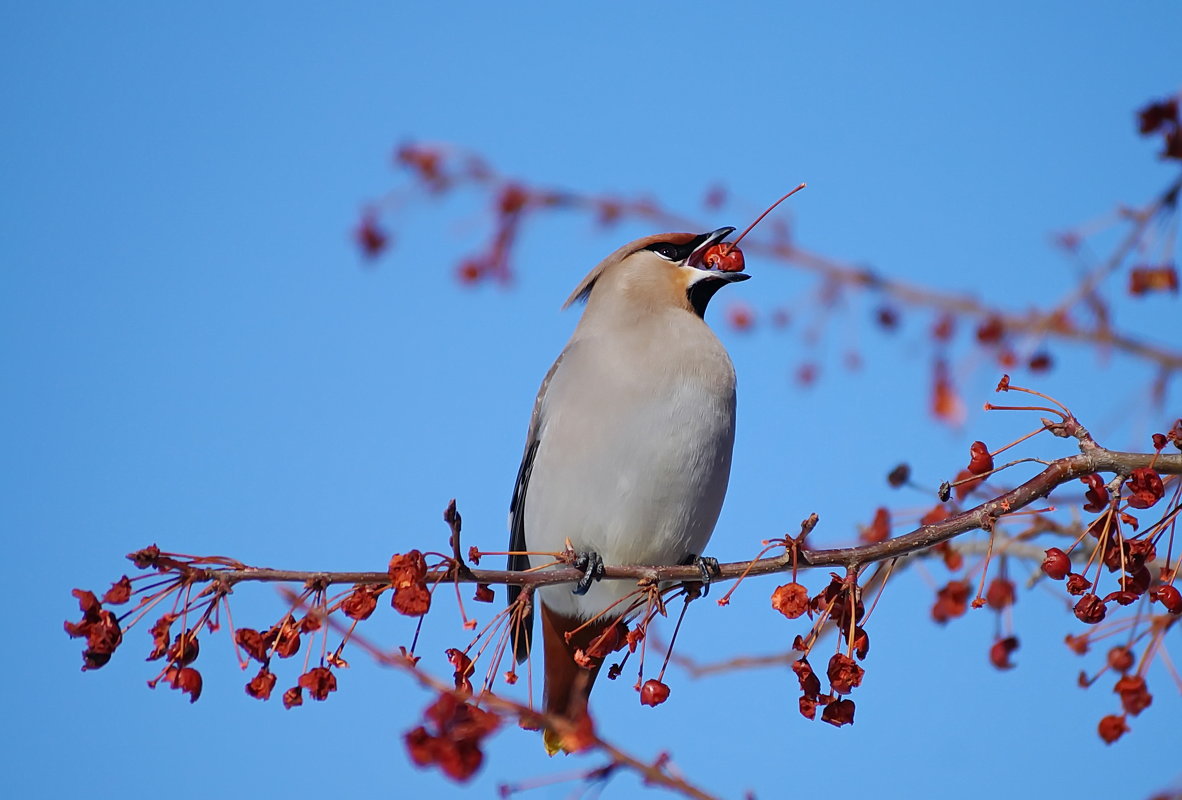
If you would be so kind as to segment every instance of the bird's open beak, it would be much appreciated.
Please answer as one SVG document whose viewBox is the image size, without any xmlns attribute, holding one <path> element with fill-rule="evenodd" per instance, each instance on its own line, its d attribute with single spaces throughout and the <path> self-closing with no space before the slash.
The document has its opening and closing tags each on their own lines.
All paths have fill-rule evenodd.
<svg viewBox="0 0 1182 800">
<path fill-rule="evenodd" d="M 712 246 L 725 240 L 727 236 L 734 232 L 735 228 L 727 226 L 701 235 L 693 240 L 694 248 L 689 256 L 683 262 L 684 266 L 692 267 L 707 272 L 712 276 L 728 282 L 736 282 L 745 280 L 752 276 L 746 273 L 737 271 L 731 272 L 709 268 L 702 263 L 707 252 Z"/>
</svg>

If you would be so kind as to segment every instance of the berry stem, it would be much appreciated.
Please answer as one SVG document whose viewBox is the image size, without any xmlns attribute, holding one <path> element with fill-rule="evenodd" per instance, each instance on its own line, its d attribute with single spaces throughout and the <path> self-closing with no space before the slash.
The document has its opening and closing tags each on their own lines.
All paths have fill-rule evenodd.
<svg viewBox="0 0 1182 800">
<path fill-rule="evenodd" d="M 724 257 L 730 253 L 747 234 L 773 210 L 781 203 L 789 197 L 806 187 L 807 183 L 801 183 L 776 201 L 761 214 L 732 242 L 728 246 L 723 255 Z"/>
</svg>

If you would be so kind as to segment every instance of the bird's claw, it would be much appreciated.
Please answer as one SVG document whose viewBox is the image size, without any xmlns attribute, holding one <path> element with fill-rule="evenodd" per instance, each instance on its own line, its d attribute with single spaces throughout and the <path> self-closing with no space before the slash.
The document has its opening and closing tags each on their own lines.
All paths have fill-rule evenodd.
<svg viewBox="0 0 1182 800">
<path fill-rule="evenodd" d="M 687 559 L 687 563 L 698 568 L 701 576 L 702 594 L 704 597 L 708 594 L 711 582 L 713 578 L 719 576 L 721 572 L 719 561 L 716 558 L 703 556 L 694 555 Z"/>
<path fill-rule="evenodd" d="M 577 569 L 582 570 L 583 574 L 572 589 L 572 593 L 580 596 L 586 594 L 593 582 L 599 580 L 603 577 L 605 569 L 603 559 L 598 553 L 588 551 L 577 553 L 573 565 Z"/>
</svg>

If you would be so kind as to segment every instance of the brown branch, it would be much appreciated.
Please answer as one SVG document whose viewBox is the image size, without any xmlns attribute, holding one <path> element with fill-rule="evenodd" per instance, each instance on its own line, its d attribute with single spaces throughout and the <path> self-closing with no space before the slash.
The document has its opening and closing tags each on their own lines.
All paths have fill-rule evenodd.
<svg viewBox="0 0 1182 800">
<path fill-rule="evenodd" d="M 1158 473 L 1182 475 L 1182 455 L 1162 455 L 1109 451 L 1088 441 L 1081 443 L 1086 452 L 1052 461 L 1042 472 L 1022 484 L 971 509 L 885 541 L 842 548 L 800 550 L 799 568 L 843 567 L 854 568 L 922 551 L 969 531 L 991 528 L 998 520 L 1050 494 L 1057 487 L 1096 471 L 1128 476 L 1133 470 L 1152 466 Z M 387 572 L 306 572 L 289 570 L 215 567 L 188 571 L 188 579 L 194 582 L 219 581 L 229 586 L 246 581 L 271 582 L 302 582 L 309 585 L 354 584 L 386 585 L 390 580 Z M 509 584 L 534 587 L 577 582 L 583 573 L 572 566 L 558 566 L 542 571 L 529 572 L 473 569 L 454 577 L 449 566 L 430 573 L 427 580 L 449 579 L 486 584 Z M 606 566 L 603 579 L 669 582 L 701 580 L 701 572 L 697 566 L 640 565 Z M 783 556 L 722 564 L 714 580 L 724 580 L 789 571 L 792 567 L 791 557 Z"/>
<path fill-rule="evenodd" d="M 790 242 L 784 234 L 747 237 L 743 247 L 817 275 L 830 284 L 877 292 L 901 304 L 985 320 L 997 320 L 1008 333 L 1033 335 L 1102 346 L 1157 364 L 1166 374 L 1182 370 L 1182 351 L 1114 330 L 1106 319 L 1084 328 L 1068 318 L 1067 311 L 1075 304 L 1092 296 L 1097 284 L 1117 270 L 1143 236 L 1149 224 L 1162 210 L 1172 209 L 1182 184 L 1182 177 L 1177 177 L 1144 207 L 1131 213 L 1135 224 L 1105 262 L 1053 308 L 1017 313 L 961 293 L 935 290 L 884 276 L 873 270 L 814 252 Z M 512 233 L 519 232 L 523 213 L 566 209 L 591 213 L 608 222 L 627 217 L 682 230 L 706 230 L 713 226 L 671 211 L 650 199 L 629 200 L 607 195 L 542 187 L 497 172 L 477 156 L 429 146 L 409 145 L 401 150 L 400 158 L 431 193 L 468 185 L 488 189 L 502 206 L 507 196 L 513 196 Z M 507 276 L 508 241 L 504 240 L 506 225 L 499 225 L 490 251 L 497 253 L 497 269 L 489 273 L 503 281 Z M 432 169 L 428 175 L 421 170 L 422 157 L 431 158 Z M 397 192 L 386 201 L 393 206 Z"/>
<path fill-rule="evenodd" d="M 763 252 L 842 284 L 874 290 L 910 306 L 925 307 L 973 318 L 998 320 L 1007 332 L 1022 334 L 1041 335 L 1070 341 L 1107 346 L 1131 356 L 1153 362 L 1167 372 L 1182 370 L 1182 351 L 1151 343 L 1114 330 L 1109 326 L 1080 327 L 1067 320 L 1059 311 L 1049 312 L 1030 311 L 1024 314 L 1009 312 L 968 295 L 932 290 L 885 277 L 870 270 L 845 264 L 833 258 L 814 253 L 792 244 L 768 244 L 750 240 L 745 248 L 750 251 Z"/>
</svg>

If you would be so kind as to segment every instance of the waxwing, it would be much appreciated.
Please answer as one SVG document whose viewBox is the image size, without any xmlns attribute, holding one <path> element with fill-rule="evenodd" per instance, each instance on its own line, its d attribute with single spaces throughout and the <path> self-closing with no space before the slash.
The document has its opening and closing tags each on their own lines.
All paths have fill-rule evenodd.
<svg viewBox="0 0 1182 800">
<path fill-rule="evenodd" d="M 733 448 L 736 398 L 734 369 L 728 354 L 703 318 L 709 300 L 721 286 L 750 277 L 745 273 L 720 271 L 703 265 L 704 253 L 735 229 L 726 227 L 705 234 L 671 233 L 648 236 L 624 245 L 598 264 L 573 292 L 563 308 L 585 299 L 587 306 L 569 342 L 544 378 L 536 398 L 510 509 L 510 551 L 561 552 L 568 539 L 586 566 L 586 577 L 573 591 L 570 585 L 543 586 L 533 597 L 540 609 L 544 655 L 544 709 L 576 722 L 586 712 L 587 700 L 600 666 L 585 670 L 574 661 L 575 650 L 585 648 L 626 610 L 626 602 L 584 625 L 637 587 L 631 581 L 596 581 L 604 565 L 689 564 L 700 558 L 716 524 L 727 488 Z M 529 656 L 532 637 L 532 610 L 512 633 L 518 662 Z M 521 570 L 552 561 L 547 556 L 510 555 L 508 569 Z M 551 755 L 562 747 L 561 738 L 548 729 L 543 739 Z M 520 595 L 521 587 L 509 586 L 510 604 Z"/>
</svg>

